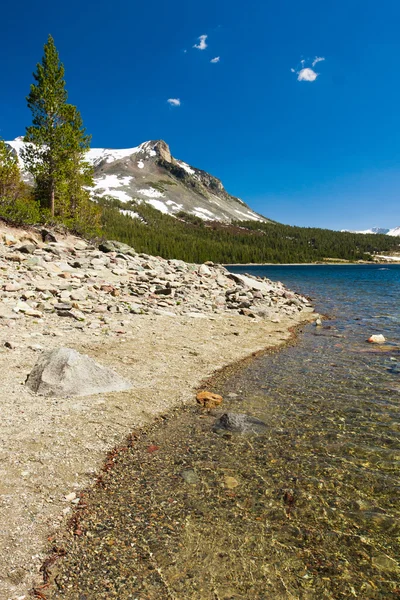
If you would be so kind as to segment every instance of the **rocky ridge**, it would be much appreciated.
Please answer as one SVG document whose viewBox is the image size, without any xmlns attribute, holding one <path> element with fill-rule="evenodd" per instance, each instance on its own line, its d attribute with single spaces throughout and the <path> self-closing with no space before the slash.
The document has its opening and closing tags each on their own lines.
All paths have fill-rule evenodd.
<svg viewBox="0 0 400 600">
<path fill-rule="evenodd" d="M 125 149 L 90 148 L 85 158 L 94 168 L 94 187 L 92 191 L 93 197 L 107 198 L 119 201 L 121 211 L 133 218 L 140 218 L 134 207 L 146 202 L 162 213 L 174 216 L 183 211 L 206 221 L 218 221 L 225 222 L 250 220 L 264 222 L 269 220 L 254 212 L 240 199 L 229 194 L 225 189 L 221 181 L 203 170 L 191 166 L 184 162 L 173 157 L 169 147 L 162 139 L 143 143 L 136 147 Z M 21 168 L 26 182 L 32 183 L 30 176 L 25 172 L 21 154 L 25 144 L 21 136 L 7 143 L 19 158 Z"/>
<path fill-rule="evenodd" d="M 136 253 L 133 248 L 119 242 L 106 241 L 95 247 L 76 237 L 57 240 L 45 230 L 40 238 L 38 231 L 14 235 L 4 232 L 0 245 L 0 323 L 11 327 L 22 326 L 28 321 L 46 322 L 62 329 L 65 322 L 79 329 L 101 330 L 115 325 L 119 331 L 124 325 L 123 321 L 141 314 L 153 314 L 173 317 L 179 315 L 201 318 L 209 314 L 231 313 L 253 318 L 279 319 L 282 314 L 294 314 L 309 306 L 308 300 L 287 290 L 282 284 L 265 279 L 229 273 L 223 266 L 210 263 L 199 265 Z"/>
</svg>

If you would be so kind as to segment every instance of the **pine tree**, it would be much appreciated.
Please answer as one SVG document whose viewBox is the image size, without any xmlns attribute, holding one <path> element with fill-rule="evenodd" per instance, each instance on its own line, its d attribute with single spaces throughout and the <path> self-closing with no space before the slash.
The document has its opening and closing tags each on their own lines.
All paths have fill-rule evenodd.
<svg viewBox="0 0 400 600">
<path fill-rule="evenodd" d="M 33 76 L 35 81 L 26 100 L 33 116 L 32 125 L 26 128 L 25 140 L 28 144 L 24 153 L 24 160 L 27 168 L 35 180 L 35 192 L 42 205 L 49 207 L 52 216 L 70 214 L 77 208 L 78 202 L 84 198 L 88 202 L 88 194 L 83 187 L 93 185 L 90 167 L 84 160 L 85 154 L 89 148 L 90 138 L 83 127 L 80 114 L 76 107 L 67 103 L 67 92 L 65 88 L 64 67 L 60 60 L 53 38 L 49 35 L 48 40 L 44 47 L 44 55 Z"/>
<path fill-rule="evenodd" d="M 0 198 L 7 198 L 8 200 L 15 199 L 19 194 L 21 187 L 21 179 L 17 156 L 14 153 L 11 148 L 8 147 L 2 139 L 0 139 Z"/>
</svg>

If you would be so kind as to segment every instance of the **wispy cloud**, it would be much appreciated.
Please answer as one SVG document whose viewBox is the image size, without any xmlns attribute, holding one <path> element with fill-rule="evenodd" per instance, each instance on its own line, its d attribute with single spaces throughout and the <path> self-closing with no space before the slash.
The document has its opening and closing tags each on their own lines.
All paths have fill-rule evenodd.
<svg viewBox="0 0 400 600">
<path fill-rule="evenodd" d="M 297 69 L 291 68 L 291 72 L 297 74 L 297 80 L 300 81 L 313 82 L 318 78 L 319 74 L 315 71 L 313 67 L 320 62 L 325 61 L 325 58 L 323 57 L 316 56 L 313 60 L 309 59 L 301 59 Z M 312 63 L 311 66 L 305 66 L 308 64 Z"/>
<path fill-rule="evenodd" d="M 208 44 L 206 42 L 208 35 L 202 35 L 197 39 L 199 39 L 199 43 L 194 45 L 193 48 L 195 48 L 201 50 L 205 50 L 208 46 Z"/>
<path fill-rule="evenodd" d="M 221 62 L 220 61 L 220 57 L 218 56 L 212 59 L 211 60 L 210 62 L 214 64 L 217 63 Z"/>
<path fill-rule="evenodd" d="M 313 67 L 318 63 L 326 60 L 325 59 L 324 57 L 315 57 L 315 58 L 312 63 L 312 67 Z"/>
<path fill-rule="evenodd" d="M 169 98 L 167 101 L 170 106 L 178 107 L 181 106 L 181 100 L 178 98 Z"/>
<path fill-rule="evenodd" d="M 317 74 L 313 69 L 309 68 L 302 68 L 298 73 L 297 81 L 305 81 L 312 82 L 316 80 L 318 76 L 318 72 Z"/>
</svg>

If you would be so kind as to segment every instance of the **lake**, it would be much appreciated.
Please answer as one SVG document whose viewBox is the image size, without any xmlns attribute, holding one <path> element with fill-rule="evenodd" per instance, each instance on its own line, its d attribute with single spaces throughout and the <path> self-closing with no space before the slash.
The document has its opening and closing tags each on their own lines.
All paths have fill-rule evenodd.
<svg viewBox="0 0 400 600">
<path fill-rule="evenodd" d="M 312 297 L 318 311 L 327 317 L 320 326 L 305 325 L 295 344 L 257 358 L 226 379 L 216 380 L 215 390 L 225 396 L 224 410 L 252 415 L 266 423 L 261 435 L 218 434 L 212 431 L 213 416 L 200 415 L 193 407 L 172 415 L 149 430 L 140 432 L 130 452 L 122 455 L 112 474 L 112 484 L 96 490 L 83 524 L 89 534 L 72 543 L 57 579 L 58 586 L 51 598 L 169 600 L 370 599 L 400 598 L 400 478 L 400 265 L 366 265 L 316 266 L 233 267 L 229 270 L 281 280 L 290 288 Z M 381 332 L 387 340 L 382 346 L 366 343 L 367 337 Z"/>
</svg>

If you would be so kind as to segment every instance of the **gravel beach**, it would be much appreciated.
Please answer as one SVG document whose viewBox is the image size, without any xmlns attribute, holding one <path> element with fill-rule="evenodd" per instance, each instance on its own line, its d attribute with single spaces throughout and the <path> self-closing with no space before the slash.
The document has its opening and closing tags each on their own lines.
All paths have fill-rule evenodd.
<svg viewBox="0 0 400 600">
<path fill-rule="evenodd" d="M 128 435 L 170 409 L 195 401 L 195 389 L 219 369 L 265 349 L 282 345 L 292 336 L 291 328 L 314 317 L 312 308 L 307 301 L 270 282 L 231 279 L 224 267 L 209 265 L 197 266 L 145 256 L 116 249 L 101 251 L 76 238 L 40 239 L 38 232 L 22 232 L 2 225 L 0 252 L 0 314 L 0 355 L 2 362 L 0 444 L 0 598 L 15 600 L 28 598 L 29 590 L 41 582 L 39 570 L 48 550 L 48 539 L 62 529 L 79 499 L 78 492 L 94 482 L 107 452 L 115 446 L 123 444 Z M 36 396 L 23 384 L 42 351 L 62 346 L 72 348 L 111 368 L 132 383 L 132 390 L 68 398 Z"/>
</svg>

